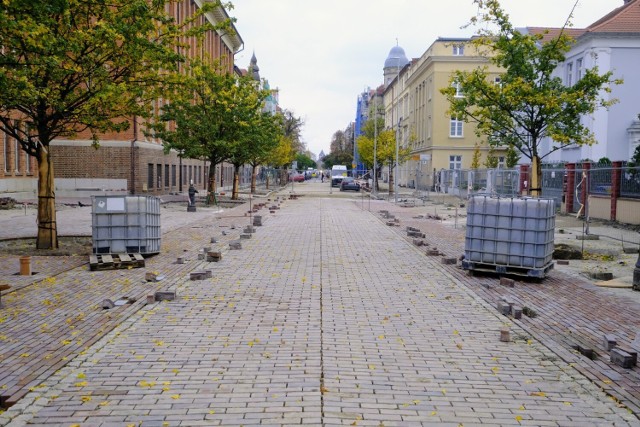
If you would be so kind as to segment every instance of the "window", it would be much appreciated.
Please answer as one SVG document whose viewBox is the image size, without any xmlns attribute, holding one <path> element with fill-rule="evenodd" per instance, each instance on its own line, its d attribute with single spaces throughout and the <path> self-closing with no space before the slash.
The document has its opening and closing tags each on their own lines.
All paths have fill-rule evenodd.
<svg viewBox="0 0 640 427">
<path fill-rule="evenodd" d="M 20 144 L 17 139 L 14 139 L 14 169 L 16 173 L 20 173 Z"/>
<path fill-rule="evenodd" d="M 428 116 L 427 123 L 427 138 L 430 139 L 431 139 L 432 123 L 432 121 L 431 116 Z"/>
<path fill-rule="evenodd" d="M 461 82 L 455 81 L 452 83 L 452 87 L 454 87 L 456 91 L 455 92 L 455 96 L 456 98 L 460 98 L 464 96 L 463 94 Z"/>
<path fill-rule="evenodd" d="M 576 82 L 580 80 L 581 80 L 582 76 L 583 60 L 582 58 L 576 60 Z"/>
<path fill-rule="evenodd" d="M 454 44 L 453 47 L 453 55 L 456 56 L 460 56 L 464 55 L 464 45 L 462 44 Z"/>
<path fill-rule="evenodd" d="M 452 116 L 450 122 L 450 137 L 462 137 L 463 135 L 463 121 L 462 121 L 457 117 Z"/>
<path fill-rule="evenodd" d="M 177 182 L 176 175 L 176 165 L 172 165 L 172 172 L 171 183 L 172 187 L 175 187 Z"/>
<path fill-rule="evenodd" d="M 504 168 L 505 166 L 505 157 L 503 156 L 499 156 L 498 159 L 498 168 Z"/>
<path fill-rule="evenodd" d="M 25 173 L 27 174 L 31 174 L 31 156 L 26 153 L 25 154 Z"/>
<path fill-rule="evenodd" d="M 494 78 L 494 84 L 498 86 L 502 87 L 502 81 L 500 76 L 498 76 Z"/>
<path fill-rule="evenodd" d="M 4 171 L 8 173 L 10 170 L 10 148 L 9 139 L 7 134 L 3 132 L 3 142 L 4 164 Z"/>
<path fill-rule="evenodd" d="M 157 164 L 157 188 L 160 189 L 162 185 L 162 166 L 161 164 Z"/>
<path fill-rule="evenodd" d="M 573 82 L 573 63 L 569 62 L 571 63 L 567 63 L 566 68 L 566 85 L 568 86 L 572 86 Z"/>
<path fill-rule="evenodd" d="M 165 187 L 169 187 L 170 178 L 169 173 L 169 166 L 168 164 L 164 166 L 164 183 Z"/>
<path fill-rule="evenodd" d="M 449 169 L 454 170 L 458 170 L 462 168 L 462 156 L 460 155 L 450 155 L 449 158 L 450 166 L 449 164 Z"/>
<path fill-rule="evenodd" d="M 148 173 L 147 186 L 147 190 L 150 191 L 154 188 L 154 166 L 151 162 L 148 165 Z"/>
</svg>

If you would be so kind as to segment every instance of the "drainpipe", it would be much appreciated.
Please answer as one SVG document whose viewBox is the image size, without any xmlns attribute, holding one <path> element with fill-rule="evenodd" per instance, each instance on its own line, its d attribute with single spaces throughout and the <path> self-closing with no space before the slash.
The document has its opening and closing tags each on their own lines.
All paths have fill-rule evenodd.
<svg viewBox="0 0 640 427">
<path fill-rule="evenodd" d="M 135 194 L 136 170 L 135 144 L 137 141 L 138 131 L 137 120 L 137 116 L 133 115 L 133 138 L 130 144 L 130 194 L 133 195 Z"/>
</svg>

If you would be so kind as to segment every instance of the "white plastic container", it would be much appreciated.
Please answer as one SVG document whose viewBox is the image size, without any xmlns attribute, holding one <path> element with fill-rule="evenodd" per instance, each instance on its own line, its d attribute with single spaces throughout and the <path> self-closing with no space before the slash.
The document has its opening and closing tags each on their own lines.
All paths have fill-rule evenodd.
<svg viewBox="0 0 640 427">
<path fill-rule="evenodd" d="M 132 253 L 151 254 L 160 253 L 161 232 L 160 223 L 160 199 L 152 196 L 93 196 L 92 222 L 93 252 L 99 254 Z"/>
<path fill-rule="evenodd" d="M 467 224 L 465 244 L 465 268 L 473 269 L 477 263 L 487 266 L 506 267 L 506 269 L 495 268 L 497 271 L 512 272 L 518 269 L 533 269 L 535 275 L 542 270 L 546 271 L 552 264 L 552 258 L 554 247 L 555 205 L 553 199 L 531 198 L 501 198 L 479 195 L 469 198 L 467 213 Z"/>
</svg>

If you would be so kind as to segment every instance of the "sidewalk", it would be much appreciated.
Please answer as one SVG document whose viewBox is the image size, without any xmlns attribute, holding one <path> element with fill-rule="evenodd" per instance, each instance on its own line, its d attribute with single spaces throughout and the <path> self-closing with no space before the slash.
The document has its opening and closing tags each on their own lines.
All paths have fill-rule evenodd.
<svg viewBox="0 0 640 427">
<path fill-rule="evenodd" d="M 0 417 L 0 425 L 167 425 L 475 425 L 638 425 L 638 418 L 610 398 L 610 394 L 637 414 L 640 395 L 633 387 L 626 388 L 637 369 L 618 372 L 604 357 L 594 362 L 571 352 L 557 337 L 549 336 L 547 324 L 597 335 L 613 323 L 627 334 L 640 328 L 640 306 L 601 296 L 600 289 L 558 273 L 542 284 L 519 284 L 513 288 L 499 287 L 497 278 L 473 278 L 414 247 L 402 231 L 414 221 L 429 234 L 427 240 L 449 255 L 459 255 L 461 232 L 424 219 L 414 219 L 410 211 L 379 200 L 365 204 L 360 194 L 323 193 L 323 186 L 305 183 L 294 188 L 299 200 L 286 200 L 273 215 L 262 210 L 264 224 L 234 252 L 228 245 L 248 222 L 246 205 L 220 213 L 202 212 L 201 218 L 180 213 L 184 225 L 163 233 L 162 253 L 149 259 L 145 269 L 90 272 L 81 265 L 4 296 L 0 327 L 2 384 L 26 386 L 28 393 Z M 496 296 L 510 294 L 515 298 L 538 298 L 531 303 L 542 314 L 534 319 L 511 320 L 495 312 Z M 176 290 L 177 300 L 146 305 L 146 295 L 158 290 Z M 196 258 L 203 246 L 212 246 L 224 252 L 222 262 L 210 263 Z M 97 307 L 104 298 L 118 299 L 126 295 L 136 302 L 107 311 Z M 401 218 L 401 227 L 387 227 L 377 214 L 380 209 L 394 210 Z M 189 272 L 210 268 L 214 277 L 201 281 L 189 281 Z M 165 277 L 161 282 L 144 282 L 144 271 L 156 271 Z M 500 343 L 500 329 L 509 324 L 513 341 Z M 567 295 L 554 299 L 554 289 L 570 294 L 578 289 L 585 298 Z M 186 264 L 175 264 L 178 255 L 187 257 Z"/>
</svg>

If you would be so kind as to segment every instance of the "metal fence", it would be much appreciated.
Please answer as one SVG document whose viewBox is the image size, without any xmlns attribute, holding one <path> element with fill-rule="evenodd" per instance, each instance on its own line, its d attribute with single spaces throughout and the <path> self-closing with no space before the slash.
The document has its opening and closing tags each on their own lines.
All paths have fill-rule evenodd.
<svg viewBox="0 0 640 427">
<path fill-rule="evenodd" d="M 640 167 L 625 167 L 622 171 L 620 181 L 620 197 L 633 198 L 640 199 Z"/>
<path fill-rule="evenodd" d="M 432 193 L 454 196 L 462 200 L 476 194 L 488 194 L 505 197 L 516 197 L 519 193 L 519 186 L 520 174 L 519 170 L 503 169 L 444 169 L 437 171 L 423 169 L 419 167 L 414 169 L 399 169 L 397 172 L 399 189 L 413 189 L 415 194 L 428 197 Z M 381 182 L 384 184 L 388 183 L 388 170 L 384 170 Z"/>
</svg>

